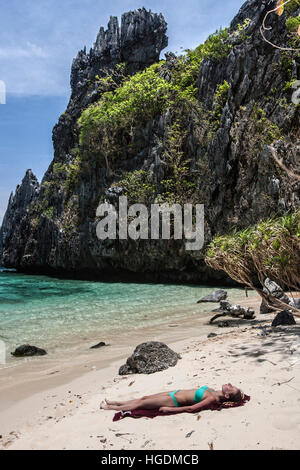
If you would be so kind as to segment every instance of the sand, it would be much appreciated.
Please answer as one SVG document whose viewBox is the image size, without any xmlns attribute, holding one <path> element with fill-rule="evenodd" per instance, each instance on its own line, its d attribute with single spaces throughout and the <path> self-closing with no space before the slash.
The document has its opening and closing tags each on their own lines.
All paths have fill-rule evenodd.
<svg viewBox="0 0 300 470">
<path fill-rule="evenodd" d="M 176 326 L 164 325 L 159 332 L 151 329 L 137 332 L 122 340 L 114 352 L 108 348 L 96 352 L 97 360 L 95 355 L 76 356 L 72 362 L 55 364 L 49 360 L 46 368 L 41 358 L 17 368 L 2 370 L 0 376 L 0 448 L 9 450 L 20 449 L 76 449 L 117 450 L 126 449 L 163 450 L 180 449 L 184 450 L 229 449 L 299 449 L 300 435 L 300 321 L 295 326 L 270 328 L 272 315 L 257 315 L 256 320 L 239 322 L 232 320 L 230 328 L 221 328 L 205 325 L 208 321 L 201 318 L 191 326 L 186 319 Z M 154 419 L 143 418 L 138 420 L 127 418 L 117 422 L 112 421 L 114 411 L 99 410 L 99 404 L 105 397 L 109 399 L 128 399 L 172 389 L 191 388 L 206 385 L 218 389 L 226 382 L 234 383 L 252 398 L 244 407 L 197 413 L 158 417 Z M 150 375 L 118 376 L 118 370 L 135 346 L 144 339 L 163 340 L 182 357 L 175 367 Z M 259 298 L 239 302 L 245 305 L 250 304 L 258 310 Z M 218 336 L 207 339 L 207 333 L 213 331 Z M 263 333 L 261 326 L 266 326 L 267 336 Z"/>
</svg>

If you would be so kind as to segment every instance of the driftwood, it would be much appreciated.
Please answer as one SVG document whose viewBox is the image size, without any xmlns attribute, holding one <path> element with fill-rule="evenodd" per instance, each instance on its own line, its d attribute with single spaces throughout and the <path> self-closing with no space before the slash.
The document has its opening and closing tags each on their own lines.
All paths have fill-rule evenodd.
<svg viewBox="0 0 300 470">
<path fill-rule="evenodd" d="M 222 311 L 224 312 L 215 315 L 210 319 L 209 324 L 211 324 L 218 318 L 226 316 L 229 316 L 233 318 L 237 318 L 242 319 L 240 318 L 247 319 L 253 319 L 254 317 L 254 312 L 253 314 L 247 313 L 249 314 L 245 313 L 241 312 L 242 313 L 235 313 L 228 311 Z"/>
</svg>

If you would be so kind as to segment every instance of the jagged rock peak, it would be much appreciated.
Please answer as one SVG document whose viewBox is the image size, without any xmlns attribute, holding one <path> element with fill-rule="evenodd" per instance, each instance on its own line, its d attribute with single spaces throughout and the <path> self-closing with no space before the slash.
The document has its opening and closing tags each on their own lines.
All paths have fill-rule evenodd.
<svg viewBox="0 0 300 470">
<path fill-rule="evenodd" d="M 10 200 L 9 198 L 9 203 L 6 215 L 10 216 L 9 215 L 10 209 L 12 206 L 15 210 L 16 207 L 21 210 L 26 210 L 28 205 L 36 195 L 39 189 L 39 183 L 37 177 L 33 173 L 31 169 L 28 169 L 23 179 L 21 184 L 17 186 L 15 194 L 11 193 Z"/>
<path fill-rule="evenodd" d="M 36 177 L 30 169 L 28 169 L 22 181 L 21 185 L 17 186 L 15 194 L 11 193 L 7 209 L 3 219 L 2 226 L 0 230 L 0 265 L 2 262 L 3 246 L 8 238 L 12 235 L 14 228 L 17 224 L 21 224 L 21 222 L 26 213 L 28 206 L 38 194 L 39 188 L 39 183 Z"/>
<path fill-rule="evenodd" d="M 17 186 L 15 195 L 14 197 L 19 199 L 20 200 L 24 203 L 24 207 L 28 206 L 27 205 L 35 194 L 39 187 L 39 183 L 37 178 L 34 174 L 30 168 L 26 172 L 21 184 Z"/>
<path fill-rule="evenodd" d="M 153 63 L 159 60 L 160 53 L 168 44 L 168 39 L 166 35 L 167 28 L 167 24 L 162 14 L 157 14 L 143 8 L 136 11 L 127 12 L 122 15 L 121 32 L 121 39 L 122 59 L 129 62 Z"/>
<path fill-rule="evenodd" d="M 108 29 L 105 31 L 103 27 L 101 27 L 96 40 L 93 51 L 94 51 L 96 55 L 104 55 L 108 53 L 111 55 L 112 60 L 118 61 L 120 58 L 120 31 L 118 19 L 117 17 L 112 17 L 111 15 L 108 25 Z"/>
<path fill-rule="evenodd" d="M 126 62 L 129 66 L 129 72 L 133 73 L 158 61 L 161 52 L 168 44 L 168 39 L 166 35 L 167 28 L 167 24 L 162 14 L 153 13 L 150 9 L 148 12 L 145 8 L 124 13 L 121 20 L 121 28 L 119 25 L 118 18 L 111 16 L 106 30 L 101 26 L 95 44 L 88 54 L 85 48 L 77 53 L 77 57 L 73 60 L 71 76 L 71 86 L 73 91 L 76 91 L 77 86 L 82 84 L 87 77 L 91 77 L 100 72 L 103 67 L 109 68 L 121 62 Z"/>
<path fill-rule="evenodd" d="M 112 60 L 121 61 L 151 63 L 157 61 L 160 53 L 168 44 L 168 39 L 166 35 L 167 28 L 167 24 L 162 14 L 153 13 L 151 10 L 147 11 L 144 7 L 140 9 L 124 13 L 121 20 L 121 29 L 119 25 L 118 18 L 111 16 L 106 31 L 101 27 L 91 53 L 100 56 L 110 56 Z"/>
</svg>

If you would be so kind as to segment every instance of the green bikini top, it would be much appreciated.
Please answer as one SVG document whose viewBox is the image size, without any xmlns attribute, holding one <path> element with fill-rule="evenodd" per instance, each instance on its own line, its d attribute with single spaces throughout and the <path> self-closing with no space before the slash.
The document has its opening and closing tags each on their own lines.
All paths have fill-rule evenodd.
<svg viewBox="0 0 300 470">
<path fill-rule="evenodd" d="M 203 386 L 197 390 L 196 391 L 194 398 L 194 401 L 197 403 L 201 402 L 203 398 L 203 396 L 206 390 L 210 388 L 207 386 Z"/>
</svg>

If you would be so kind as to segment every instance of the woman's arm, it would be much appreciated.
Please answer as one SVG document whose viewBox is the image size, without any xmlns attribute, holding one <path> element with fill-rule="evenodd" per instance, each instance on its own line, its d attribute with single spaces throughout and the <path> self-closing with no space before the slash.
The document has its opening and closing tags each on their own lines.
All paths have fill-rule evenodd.
<svg viewBox="0 0 300 470">
<path fill-rule="evenodd" d="M 200 411 L 204 409 L 211 408 L 209 407 L 213 404 L 216 404 L 218 400 L 213 396 L 212 396 L 203 400 L 199 403 L 196 404 L 189 407 L 189 412 L 196 412 Z"/>
<path fill-rule="evenodd" d="M 203 410 L 203 409 L 208 408 L 214 403 L 218 402 L 217 401 L 215 397 L 209 397 L 198 403 L 194 405 L 178 407 L 162 407 L 158 410 L 164 413 L 170 413 L 189 412 L 191 413 Z"/>
</svg>

